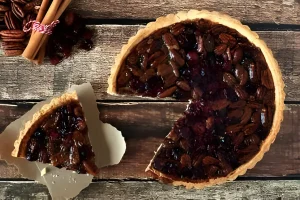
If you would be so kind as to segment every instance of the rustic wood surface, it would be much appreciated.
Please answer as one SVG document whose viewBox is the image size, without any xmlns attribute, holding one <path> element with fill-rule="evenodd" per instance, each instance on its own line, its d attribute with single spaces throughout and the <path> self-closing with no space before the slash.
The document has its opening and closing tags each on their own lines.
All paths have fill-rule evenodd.
<svg viewBox="0 0 300 200">
<path fill-rule="evenodd" d="M 71 58 L 64 61 L 61 64 L 54 66 L 47 64 L 37 67 L 25 61 L 21 58 L 11 58 L 0 56 L 1 63 L 0 72 L 0 100 L 37 100 L 44 99 L 63 92 L 73 84 L 80 84 L 88 81 L 92 83 L 98 100 L 141 100 L 141 98 L 119 97 L 111 96 L 106 93 L 107 87 L 107 79 L 110 73 L 110 69 L 114 62 L 114 58 L 120 51 L 122 44 L 127 43 L 128 38 L 134 35 L 138 29 L 144 27 L 136 25 L 99 25 L 92 27 L 96 29 L 96 45 L 95 49 L 89 52 L 77 52 Z M 285 91 L 287 94 L 286 101 L 300 101 L 300 80 L 299 76 L 300 72 L 300 32 L 296 31 L 258 31 L 259 35 L 264 39 L 273 52 L 278 61 L 281 68 L 286 86 Z"/>
<path fill-rule="evenodd" d="M 300 4 L 300 0 L 280 0 L 262 1 L 250 0 L 246 1 L 238 0 L 233 1 L 231 0 L 225 0 L 221 1 L 217 0 L 203 1 L 198 1 L 184 0 L 180 1 L 174 0 L 154 0 L 150 1 L 138 0 L 113 0 L 115 1 L 107 0 L 78 0 L 73 2 L 70 8 L 80 13 L 84 16 L 92 18 L 109 19 L 123 18 L 130 19 L 153 19 L 171 13 L 175 13 L 179 11 L 186 11 L 192 9 L 196 9 L 200 10 L 203 9 L 219 11 L 226 13 L 230 13 L 230 15 L 243 21 L 249 22 L 262 23 L 289 24 L 299 24 L 300 20 L 299 16 Z"/>
<path fill-rule="evenodd" d="M 91 82 L 98 100 L 101 120 L 110 123 L 122 131 L 127 143 L 127 150 L 123 159 L 119 165 L 103 168 L 100 174 L 89 187 L 82 191 L 76 199 L 296 199 L 300 200 L 300 126 L 299 122 L 300 108 L 300 11 L 300 0 L 278 0 L 262 1 L 252 0 L 244 1 L 240 0 L 230 1 L 204 0 L 200 1 L 192 0 L 154 0 L 150 1 L 136 0 L 77 0 L 72 2 L 70 9 L 74 10 L 83 16 L 89 18 L 90 28 L 96 29 L 95 47 L 91 52 L 78 51 L 70 58 L 56 66 L 46 64 L 38 67 L 34 66 L 20 58 L 9 58 L 0 56 L 0 133 L 10 123 L 28 111 L 36 102 L 61 93 L 67 89 L 73 84 L 80 84 L 86 82 Z M 168 132 L 175 121 L 186 107 L 187 102 L 174 102 L 167 100 L 147 99 L 111 96 L 106 93 L 108 77 L 116 55 L 131 36 L 147 22 L 163 15 L 189 9 L 204 9 L 220 11 L 229 14 L 254 28 L 272 50 L 280 66 L 286 86 L 286 107 L 280 132 L 270 150 L 256 166 L 237 181 L 200 190 L 187 190 L 181 187 L 174 187 L 156 182 L 144 171 L 155 150 Z M 24 179 L 18 172 L 16 167 L 7 165 L 4 161 L 0 161 L 0 199 L 51 199 L 45 186 Z"/>
<path fill-rule="evenodd" d="M 175 187 L 158 183 L 154 181 L 104 181 L 92 183 L 77 196 L 74 200 L 89 199 L 145 199 L 149 200 L 160 199 L 209 199 L 211 200 L 216 199 L 233 200 L 240 199 L 255 200 L 259 199 L 270 200 L 279 199 L 300 200 L 300 180 L 278 181 L 236 181 L 217 186 L 207 188 L 200 190 L 187 190 L 181 187 Z M 46 187 L 40 184 L 33 183 L 32 181 L 28 182 L 19 181 L 21 182 L 0 182 L 0 199 L 12 200 L 19 199 L 32 199 L 47 200 L 51 198 Z"/>
<path fill-rule="evenodd" d="M 169 131 L 175 120 L 179 118 L 184 110 L 187 103 L 183 102 L 137 102 L 135 103 L 99 103 L 98 105 L 100 112 L 100 119 L 104 122 L 111 124 L 121 131 L 126 140 L 127 148 L 125 155 L 119 165 L 103 168 L 97 179 L 126 179 L 130 178 L 135 179 L 151 179 L 151 176 L 144 171 L 158 146 Z M 300 106 L 294 104 L 290 105 L 286 105 L 286 109 L 284 112 L 284 120 L 282 124 L 280 132 L 275 142 L 271 147 L 271 150 L 267 153 L 262 161 L 258 163 L 256 167 L 245 174 L 244 177 L 270 177 L 293 176 L 300 175 L 300 161 L 299 157 L 300 143 L 300 124 L 298 123 L 300 111 Z M 0 130 L 3 130 L 8 124 L 22 115 L 30 109 L 33 104 L 28 103 L 24 104 L 20 104 L 0 105 L 0 118 L 5 120 L 0 120 Z M 5 178 L 20 178 L 21 176 L 14 166 L 7 166 L 6 162 L 0 161 L 0 177 Z"/>
</svg>

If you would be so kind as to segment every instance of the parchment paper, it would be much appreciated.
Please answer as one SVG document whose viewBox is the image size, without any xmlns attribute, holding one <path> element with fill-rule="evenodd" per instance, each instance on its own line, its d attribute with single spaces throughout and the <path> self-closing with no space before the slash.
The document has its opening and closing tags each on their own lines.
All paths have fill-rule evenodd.
<svg viewBox="0 0 300 200">
<path fill-rule="evenodd" d="M 1 159 L 5 160 L 8 164 L 12 164 L 16 166 L 23 177 L 37 181 L 42 184 L 46 185 L 53 199 L 66 199 L 75 197 L 92 182 L 93 176 L 84 174 L 78 174 L 72 171 L 63 169 L 59 169 L 50 165 L 37 162 L 30 162 L 25 159 L 12 157 L 11 154 L 14 148 L 14 141 L 18 138 L 20 130 L 23 128 L 25 123 L 32 118 L 33 114 L 39 110 L 44 105 L 50 102 L 52 98 L 45 101 L 38 103 L 28 112 L 8 126 L 0 136 L 0 153 Z M 76 91 L 84 112 L 89 132 L 90 141 L 96 156 L 95 158 L 97 167 L 101 167 L 118 164 L 124 155 L 126 148 L 126 144 L 121 132 L 109 124 L 101 122 L 99 119 L 99 112 L 97 106 L 96 99 L 90 82 L 85 84 L 72 86 L 68 91 Z M 41 171 L 46 167 L 46 174 L 41 177 Z"/>
</svg>

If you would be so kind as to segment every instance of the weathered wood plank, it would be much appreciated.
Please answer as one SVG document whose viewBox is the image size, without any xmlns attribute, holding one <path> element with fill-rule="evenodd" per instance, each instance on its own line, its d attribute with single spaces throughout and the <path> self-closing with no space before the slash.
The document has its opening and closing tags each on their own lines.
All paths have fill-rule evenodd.
<svg viewBox="0 0 300 200">
<path fill-rule="evenodd" d="M 216 0 L 208 1 L 209 0 L 199 1 L 194 0 L 192 1 L 185 0 L 181 1 L 171 0 L 166 1 L 156 0 L 149 1 L 137 0 L 129 0 L 125 1 L 119 0 L 114 1 L 106 0 L 99 1 L 95 0 L 78 0 L 73 2 L 70 8 L 80 13 L 84 16 L 92 18 L 103 18 L 107 19 L 116 18 L 141 19 L 153 19 L 171 13 L 175 13 L 179 11 L 186 11 L 192 9 L 203 9 L 219 11 L 229 14 L 239 19 L 247 22 L 264 23 L 289 24 L 299 24 L 300 22 L 299 18 L 300 2 L 297 0 L 283 0 L 261 1 L 250 0 L 246 1 L 239 0 L 237 1 L 225 0 L 221 2 Z"/>
<path fill-rule="evenodd" d="M 128 100 L 134 98 L 124 97 L 119 97 L 111 96 L 106 93 L 107 86 L 107 79 L 110 73 L 110 69 L 114 62 L 114 58 L 120 50 L 122 45 L 127 42 L 128 38 L 134 35 L 141 26 L 129 26 L 107 25 L 95 26 L 97 35 L 96 40 L 96 45 L 95 49 L 89 52 L 78 52 L 69 59 L 56 66 L 46 65 L 38 67 L 33 66 L 21 58 L 9 58 L 0 56 L 0 100 L 20 100 L 43 99 L 61 93 L 72 84 L 79 84 L 88 81 L 92 83 L 96 93 L 97 99 L 106 100 Z M 286 86 L 285 90 L 287 94 L 286 101 L 296 101 L 300 100 L 300 90 L 297 89 L 300 87 L 300 32 L 285 32 L 277 31 L 273 32 L 263 31 L 258 33 L 267 43 L 273 51 L 280 64 Z"/>
<path fill-rule="evenodd" d="M 186 106 L 186 103 L 162 103 L 157 102 L 155 103 L 125 103 L 121 104 L 111 103 L 99 103 L 100 119 L 105 122 L 110 123 L 117 128 L 122 131 L 127 143 L 127 150 L 123 159 L 119 165 L 103 168 L 98 178 L 103 179 L 116 179 L 139 178 L 152 178 L 144 172 L 145 169 L 153 155 L 154 150 L 156 150 L 163 138 L 169 131 L 174 122 L 182 113 Z M 266 154 L 263 160 L 253 169 L 248 171 L 245 176 L 249 177 L 282 176 L 300 174 L 300 162 L 299 158 L 300 150 L 300 126 L 299 122 L 300 105 L 287 105 L 284 114 L 284 120 L 282 124 L 281 130 L 275 142 L 272 146 L 270 151 Z M 30 108 L 30 104 L 14 106 L 0 105 L 0 130 L 2 130 L 12 121 L 20 116 Z M 17 178 L 21 177 L 18 173 L 16 168 L 12 166 L 7 166 L 4 162 L 0 162 L 0 178 Z"/>
<path fill-rule="evenodd" d="M 280 181 L 236 181 L 199 190 L 188 190 L 182 187 L 175 187 L 152 181 L 104 181 L 92 183 L 85 189 L 74 199 L 78 200 L 83 199 L 208 199 L 212 200 L 221 199 L 250 199 L 262 199 L 266 200 L 277 199 L 300 199 L 300 180 L 282 180 Z M 40 184 L 29 182 L 0 182 L 0 199 L 12 200 L 13 199 L 50 199 L 50 195 L 46 187 Z"/>
</svg>

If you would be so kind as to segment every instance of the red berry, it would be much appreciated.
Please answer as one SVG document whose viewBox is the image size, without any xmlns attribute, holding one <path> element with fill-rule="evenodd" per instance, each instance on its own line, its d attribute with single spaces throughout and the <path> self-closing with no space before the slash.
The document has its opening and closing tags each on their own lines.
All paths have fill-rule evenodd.
<svg viewBox="0 0 300 200">
<path fill-rule="evenodd" d="M 52 65 L 56 65 L 62 61 L 62 58 L 57 55 L 52 55 L 54 56 L 50 57 L 50 61 Z"/>
<path fill-rule="evenodd" d="M 82 35 L 82 38 L 86 40 L 91 40 L 94 34 L 92 30 L 88 29 L 85 29 Z"/>
<path fill-rule="evenodd" d="M 89 51 L 90 50 L 93 48 L 93 42 L 90 40 L 84 40 L 81 44 L 79 48 L 82 49 Z"/>
<path fill-rule="evenodd" d="M 74 13 L 73 12 L 69 12 L 67 13 L 66 14 L 64 20 L 64 21 L 67 26 L 69 26 L 73 25 L 74 22 L 76 17 Z"/>
<path fill-rule="evenodd" d="M 51 140 L 56 140 L 59 136 L 59 134 L 58 133 L 53 131 L 53 132 L 50 133 L 50 136 Z"/>
</svg>

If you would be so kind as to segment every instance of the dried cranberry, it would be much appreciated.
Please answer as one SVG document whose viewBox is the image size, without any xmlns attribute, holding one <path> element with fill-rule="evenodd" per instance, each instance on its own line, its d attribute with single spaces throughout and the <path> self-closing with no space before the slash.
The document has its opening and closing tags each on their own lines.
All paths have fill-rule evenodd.
<svg viewBox="0 0 300 200">
<path fill-rule="evenodd" d="M 228 60 L 224 62 L 223 65 L 223 69 L 226 71 L 231 71 L 232 67 L 232 65 L 231 61 L 228 61 Z"/>
<path fill-rule="evenodd" d="M 226 88 L 222 91 L 224 91 L 224 94 L 227 99 L 233 102 L 234 102 L 238 101 L 238 97 L 235 92 L 233 88 Z"/>
<path fill-rule="evenodd" d="M 83 18 L 79 18 L 79 16 L 76 21 L 76 23 L 74 23 L 72 27 L 74 34 L 80 34 L 78 35 L 82 34 L 86 27 L 86 25 Z"/>
<path fill-rule="evenodd" d="M 46 54 L 49 56 L 51 64 L 55 65 L 62 61 L 64 58 L 68 58 L 71 54 L 72 50 L 72 47 L 78 43 L 78 41 L 81 41 L 79 48 L 87 50 L 91 50 L 93 47 L 93 42 L 90 40 L 93 36 L 93 31 L 86 28 L 84 20 L 80 17 L 72 12 L 69 12 L 64 15 L 62 21 L 65 23 L 61 23 L 56 26 L 50 38 L 47 46 L 47 50 Z"/>
<path fill-rule="evenodd" d="M 174 160 L 179 160 L 180 158 L 181 153 L 182 155 L 182 150 L 179 148 L 174 148 L 171 150 L 171 154 Z"/>
<path fill-rule="evenodd" d="M 252 95 L 256 94 L 257 86 L 249 82 L 246 84 L 246 91 L 251 95 Z"/>
<path fill-rule="evenodd" d="M 215 126 L 215 133 L 221 135 L 225 133 L 225 126 L 222 122 L 222 124 L 219 124 Z"/>
<path fill-rule="evenodd" d="M 79 48 L 82 49 L 89 51 L 93 48 L 93 42 L 92 41 L 88 39 L 89 40 L 85 40 L 81 43 Z"/>
<path fill-rule="evenodd" d="M 80 155 L 80 159 L 82 160 L 86 160 L 87 158 L 87 154 L 84 148 L 80 148 L 82 149 L 79 149 Z"/>
<path fill-rule="evenodd" d="M 166 165 L 168 174 L 175 175 L 177 175 L 178 169 L 178 165 L 177 164 L 172 162 L 170 162 L 166 163 Z"/>
<path fill-rule="evenodd" d="M 62 57 L 57 55 L 54 55 L 50 57 L 50 61 L 52 65 L 56 65 L 62 61 L 64 59 Z"/>
<path fill-rule="evenodd" d="M 91 40 L 94 35 L 93 31 L 89 29 L 85 29 L 82 35 L 82 38 L 86 40 Z"/>
<path fill-rule="evenodd" d="M 163 160 L 159 159 L 155 159 L 153 165 L 154 168 L 161 171 L 161 169 L 162 171 L 165 165 L 165 162 Z"/>
<path fill-rule="evenodd" d="M 66 43 L 72 46 L 76 45 L 79 40 L 79 37 L 70 31 L 66 31 L 64 34 L 64 36 Z"/>
<path fill-rule="evenodd" d="M 196 134 L 202 135 L 206 130 L 204 123 L 198 122 L 199 123 L 195 123 L 192 128 L 193 132 Z"/>
<path fill-rule="evenodd" d="M 32 137 L 27 145 L 27 149 L 26 156 L 27 160 L 32 161 L 34 161 L 38 159 L 38 151 L 40 147 L 40 143 L 34 138 L 33 139 Z"/>
<path fill-rule="evenodd" d="M 186 167 L 182 169 L 180 173 L 181 174 L 181 178 L 191 178 L 193 175 L 192 171 L 187 167 Z"/>
<path fill-rule="evenodd" d="M 190 32 L 192 32 L 193 31 L 188 31 L 183 33 L 179 35 L 178 34 L 177 40 L 179 44 L 183 49 L 188 51 L 189 50 L 196 49 L 196 38 L 194 34 Z"/>
<path fill-rule="evenodd" d="M 70 57 L 72 49 L 70 46 L 67 46 L 63 47 L 62 51 L 65 58 L 66 58 Z"/>
<path fill-rule="evenodd" d="M 218 91 L 222 86 L 222 84 L 221 86 L 218 82 L 215 82 L 208 84 L 207 88 L 207 92 L 211 95 Z"/>
<path fill-rule="evenodd" d="M 64 17 L 64 23 L 68 26 L 69 26 L 73 25 L 74 21 L 75 21 L 76 17 L 75 13 L 71 12 L 67 12 Z"/>
<path fill-rule="evenodd" d="M 51 140 L 55 140 L 59 138 L 59 134 L 57 132 L 53 131 L 50 133 L 50 138 Z"/>
<path fill-rule="evenodd" d="M 159 93 L 163 91 L 163 82 L 161 78 L 159 77 L 153 77 L 151 78 L 144 84 L 144 88 L 146 93 L 147 94 L 154 97 Z"/>
<path fill-rule="evenodd" d="M 184 139 L 189 139 L 191 135 L 191 132 L 189 128 L 187 127 L 183 127 L 178 130 L 181 137 L 186 138 Z"/>
<path fill-rule="evenodd" d="M 29 152 L 27 152 L 26 159 L 29 161 L 36 161 L 37 159 L 37 158 L 36 154 L 33 154 Z"/>
<path fill-rule="evenodd" d="M 187 60 L 188 60 L 189 65 L 196 65 L 199 61 L 199 56 L 196 50 L 195 50 L 188 52 L 186 55 Z"/>
<path fill-rule="evenodd" d="M 207 111 L 203 109 L 207 109 L 206 108 L 201 100 L 196 100 L 198 101 L 194 101 L 190 104 L 189 104 L 187 109 L 186 112 L 188 112 L 194 115 L 197 115 L 203 113 L 201 112 L 205 112 Z"/>
<path fill-rule="evenodd" d="M 45 136 L 46 136 L 44 131 L 41 130 L 43 129 L 39 129 L 35 131 L 33 135 L 33 137 L 37 139 L 38 141 L 42 141 L 42 143 L 45 138 Z"/>
</svg>

